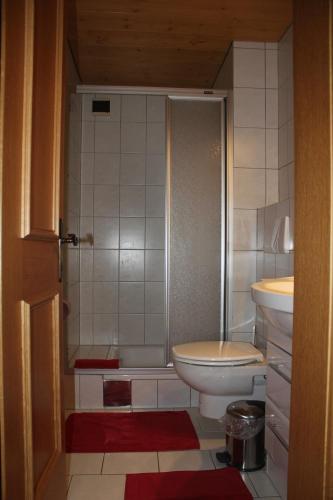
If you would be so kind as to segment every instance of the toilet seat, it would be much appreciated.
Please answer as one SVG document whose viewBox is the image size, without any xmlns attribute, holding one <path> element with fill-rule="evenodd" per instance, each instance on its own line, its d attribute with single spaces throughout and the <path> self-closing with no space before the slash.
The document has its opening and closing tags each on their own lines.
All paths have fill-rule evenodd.
<svg viewBox="0 0 333 500">
<path fill-rule="evenodd" d="M 237 366 L 251 364 L 257 362 L 264 362 L 263 354 L 251 344 L 246 342 L 216 341 L 201 341 L 177 345 L 172 348 L 174 361 L 175 360 L 185 363 L 207 366 Z"/>
</svg>

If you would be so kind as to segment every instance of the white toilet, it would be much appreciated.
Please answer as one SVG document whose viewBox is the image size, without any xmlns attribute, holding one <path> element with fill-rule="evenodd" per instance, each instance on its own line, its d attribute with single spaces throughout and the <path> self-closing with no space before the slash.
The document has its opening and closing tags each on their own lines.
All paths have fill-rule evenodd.
<svg viewBox="0 0 333 500">
<path fill-rule="evenodd" d="M 206 341 L 202 342 L 195 342 L 172 346 L 175 370 L 181 379 L 199 392 L 200 413 L 204 416 L 217 419 L 222 418 L 229 403 L 244 396 L 247 399 L 265 399 L 265 387 L 263 377 L 266 373 L 266 364 L 263 354 L 250 343 L 242 342 L 218 341 Z M 255 381 L 254 377 L 262 376 Z"/>
</svg>

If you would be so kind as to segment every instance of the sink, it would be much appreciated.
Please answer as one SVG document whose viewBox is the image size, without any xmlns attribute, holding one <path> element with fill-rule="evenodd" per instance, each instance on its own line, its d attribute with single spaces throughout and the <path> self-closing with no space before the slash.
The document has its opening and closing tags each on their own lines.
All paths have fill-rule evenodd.
<svg viewBox="0 0 333 500">
<path fill-rule="evenodd" d="M 263 279 L 262 281 L 252 284 L 251 287 L 252 299 L 261 309 L 267 320 L 276 328 L 290 336 L 292 335 L 293 319 L 293 307 L 294 285 L 294 277 L 282 277 L 284 278 L 268 279 Z"/>
</svg>

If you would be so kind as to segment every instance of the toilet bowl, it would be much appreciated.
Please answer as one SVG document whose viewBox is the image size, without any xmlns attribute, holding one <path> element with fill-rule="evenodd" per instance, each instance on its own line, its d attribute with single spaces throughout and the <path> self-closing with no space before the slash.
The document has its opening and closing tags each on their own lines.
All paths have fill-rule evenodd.
<svg viewBox="0 0 333 500">
<path fill-rule="evenodd" d="M 264 399 L 264 382 L 263 377 L 266 373 L 266 364 L 263 354 L 250 343 L 242 342 L 218 341 L 205 341 L 176 345 L 172 347 L 174 366 L 179 377 L 191 387 L 199 392 L 199 404 L 201 416 L 218 419 L 224 416 L 227 404 L 245 395 L 247 399 Z M 261 378 L 255 384 L 255 376 Z"/>
</svg>

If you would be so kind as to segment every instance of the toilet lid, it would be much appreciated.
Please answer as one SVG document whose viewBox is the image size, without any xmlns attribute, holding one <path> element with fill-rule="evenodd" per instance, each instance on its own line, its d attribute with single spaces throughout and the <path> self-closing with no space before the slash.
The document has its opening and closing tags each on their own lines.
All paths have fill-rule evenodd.
<svg viewBox="0 0 333 500">
<path fill-rule="evenodd" d="M 203 341 L 176 345 L 172 348 L 174 357 L 180 360 L 186 360 L 196 362 L 201 361 L 211 363 L 245 364 L 257 361 L 262 362 L 264 359 L 263 354 L 251 344 L 246 342 L 216 341 Z"/>
</svg>

